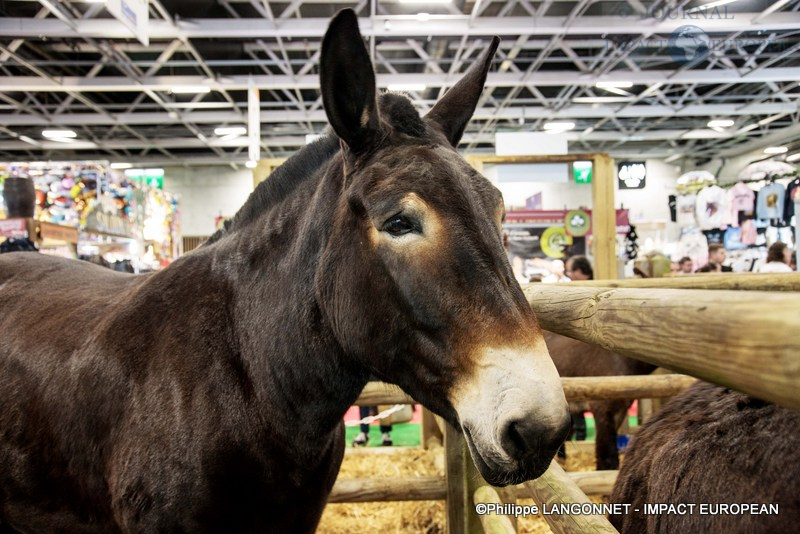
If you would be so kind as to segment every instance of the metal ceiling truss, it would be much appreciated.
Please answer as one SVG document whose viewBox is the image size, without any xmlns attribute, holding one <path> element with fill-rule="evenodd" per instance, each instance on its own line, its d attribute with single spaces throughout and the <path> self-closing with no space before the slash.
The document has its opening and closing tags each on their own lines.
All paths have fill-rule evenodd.
<svg viewBox="0 0 800 534">
<path fill-rule="evenodd" d="M 408 93 L 423 114 L 457 80 L 495 34 L 503 39 L 484 94 L 461 146 L 471 152 L 493 151 L 495 131 L 541 131 L 546 121 L 574 121 L 575 129 L 566 133 L 571 151 L 608 151 L 617 157 L 731 156 L 779 142 L 800 149 L 800 0 L 757 0 L 718 8 L 716 17 L 692 18 L 690 9 L 703 5 L 699 0 L 618 1 L 580 0 L 456 0 L 443 4 L 406 4 L 398 0 L 364 0 L 354 2 L 283 0 L 150 0 L 149 46 L 142 45 L 100 5 L 68 0 L 9 0 L 0 9 L 0 159 L 102 159 L 147 163 L 243 165 L 247 157 L 247 139 L 214 136 L 215 127 L 246 125 L 247 88 L 251 78 L 261 91 L 262 150 L 266 157 L 287 155 L 305 143 L 305 135 L 321 132 L 326 123 L 318 88 L 319 44 L 331 14 L 344 7 L 355 8 L 375 67 L 379 86 L 416 84 L 426 86 Z M 680 68 L 664 49 L 624 44 L 664 42 L 676 28 L 689 23 L 702 28 L 716 45 L 699 65 Z M 75 129 L 78 138 L 69 144 L 42 138 L 41 130 L 54 127 Z M 213 89 L 207 94 L 172 94 L 172 87 L 206 85 Z M 712 119 L 733 119 L 730 128 L 707 128 Z M 597 82 L 632 82 L 632 87 L 596 87 Z"/>
</svg>

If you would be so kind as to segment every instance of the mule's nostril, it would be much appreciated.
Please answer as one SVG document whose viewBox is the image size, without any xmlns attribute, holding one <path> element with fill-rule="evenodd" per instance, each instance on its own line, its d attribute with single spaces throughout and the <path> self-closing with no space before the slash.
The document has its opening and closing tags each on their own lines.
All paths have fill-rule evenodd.
<svg viewBox="0 0 800 534">
<path fill-rule="evenodd" d="M 508 426 L 507 435 L 508 443 L 506 447 L 507 452 L 512 453 L 512 455 L 516 456 L 520 453 L 524 453 L 527 448 L 525 441 L 518 428 L 519 426 L 518 422 L 513 422 Z"/>
<path fill-rule="evenodd" d="M 506 453 L 513 458 L 518 459 L 528 455 L 537 448 L 537 439 L 539 438 L 540 430 L 536 424 L 531 420 L 525 419 L 509 420 L 504 429 L 501 438 L 501 444 Z"/>
</svg>

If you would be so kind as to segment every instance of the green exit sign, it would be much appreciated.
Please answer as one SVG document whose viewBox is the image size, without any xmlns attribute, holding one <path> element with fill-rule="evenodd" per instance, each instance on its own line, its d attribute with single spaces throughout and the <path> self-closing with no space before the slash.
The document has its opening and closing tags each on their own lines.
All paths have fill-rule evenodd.
<svg viewBox="0 0 800 534">
<path fill-rule="evenodd" d="M 126 177 L 134 181 L 145 184 L 150 187 L 159 189 L 163 189 L 164 175 L 164 168 L 158 168 L 156 169 L 128 169 L 124 171 Z"/>
<path fill-rule="evenodd" d="M 576 184 L 590 184 L 592 181 L 592 161 L 575 161 L 573 164 L 573 175 Z"/>
</svg>

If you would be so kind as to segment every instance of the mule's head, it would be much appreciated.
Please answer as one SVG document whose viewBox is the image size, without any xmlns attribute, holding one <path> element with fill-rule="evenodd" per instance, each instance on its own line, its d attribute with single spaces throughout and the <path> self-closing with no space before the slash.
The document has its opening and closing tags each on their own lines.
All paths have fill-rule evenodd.
<svg viewBox="0 0 800 534">
<path fill-rule="evenodd" d="M 560 381 L 531 308 L 512 273 L 501 239 L 503 201 L 499 190 L 467 164 L 455 149 L 479 99 L 498 41 L 495 37 L 485 54 L 422 120 L 408 99 L 394 94 L 377 95 L 373 69 L 353 12 L 346 9 L 334 18 L 322 44 L 321 83 L 326 114 L 343 147 L 339 191 L 331 235 L 317 273 L 318 298 L 344 351 L 372 374 L 398 385 L 463 432 L 478 469 L 491 484 L 504 485 L 534 478 L 543 472 L 569 430 L 569 414 Z"/>
</svg>

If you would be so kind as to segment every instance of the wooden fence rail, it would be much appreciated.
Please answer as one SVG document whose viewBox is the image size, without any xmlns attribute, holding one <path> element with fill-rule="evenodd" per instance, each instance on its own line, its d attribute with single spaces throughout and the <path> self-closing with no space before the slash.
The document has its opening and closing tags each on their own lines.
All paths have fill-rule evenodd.
<svg viewBox="0 0 800 534">
<path fill-rule="evenodd" d="M 745 299 L 740 291 L 679 289 L 622 289 L 531 284 L 523 288 L 537 315 L 542 328 L 680 372 L 689 374 L 794 409 L 800 408 L 800 336 L 795 335 L 800 329 L 800 299 L 796 293 L 748 292 Z"/>
<path fill-rule="evenodd" d="M 684 390 L 697 380 L 693 377 L 675 374 L 664 375 L 589 377 L 563 377 L 561 381 L 568 401 L 656 398 L 670 397 Z M 395 386 L 378 382 L 369 382 L 355 404 L 361 406 L 368 406 L 392 404 L 414 404 L 414 399 Z"/>
<path fill-rule="evenodd" d="M 334 503 L 411 501 L 432 500 L 442 500 L 446 499 L 447 487 L 445 477 L 400 477 L 380 479 L 366 478 L 337 479 L 329 498 L 329 502 Z M 617 470 L 601 471 L 571 472 L 565 474 L 573 483 L 587 495 L 609 495 L 617 476 Z M 526 498 L 531 497 L 523 484 L 511 487 L 513 495 L 517 498 Z"/>
<path fill-rule="evenodd" d="M 569 287 L 645 288 L 686 289 L 743 290 L 752 291 L 800 291 L 800 273 L 738 273 L 726 274 L 710 273 L 660 278 L 577 281 L 568 283 Z M 555 284 L 561 288 L 567 284 Z"/>
<path fill-rule="evenodd" d="M 517 530 L 515 524 L 509 516 L 496 513 L 485 513 L 479 517 L 485 534 L 516 534 Z M 504 504 L 496 490 L 490 486 L 480 486 L 474 493 L 473 498 L 473 502 L 476 506 L 483 505 L 502 505 Z"/>
<path fill-rule="evenodd" d="M 592 505 L 591 501 L 585 495 L 571 480 L 557 462 L 553 461 L 547 471 L 538 479 L 524 483 L 534 501 L 541 506 L 546 506 L 552 509 L 553 505 Z M 606 534 L 618 534 L 616 530 L 609 522 L 604 515 L 579 512 L 578 513 L 556 514 L 543 514 L 553 532 L 557 534 L 577 533 Z"/>
</svg>

